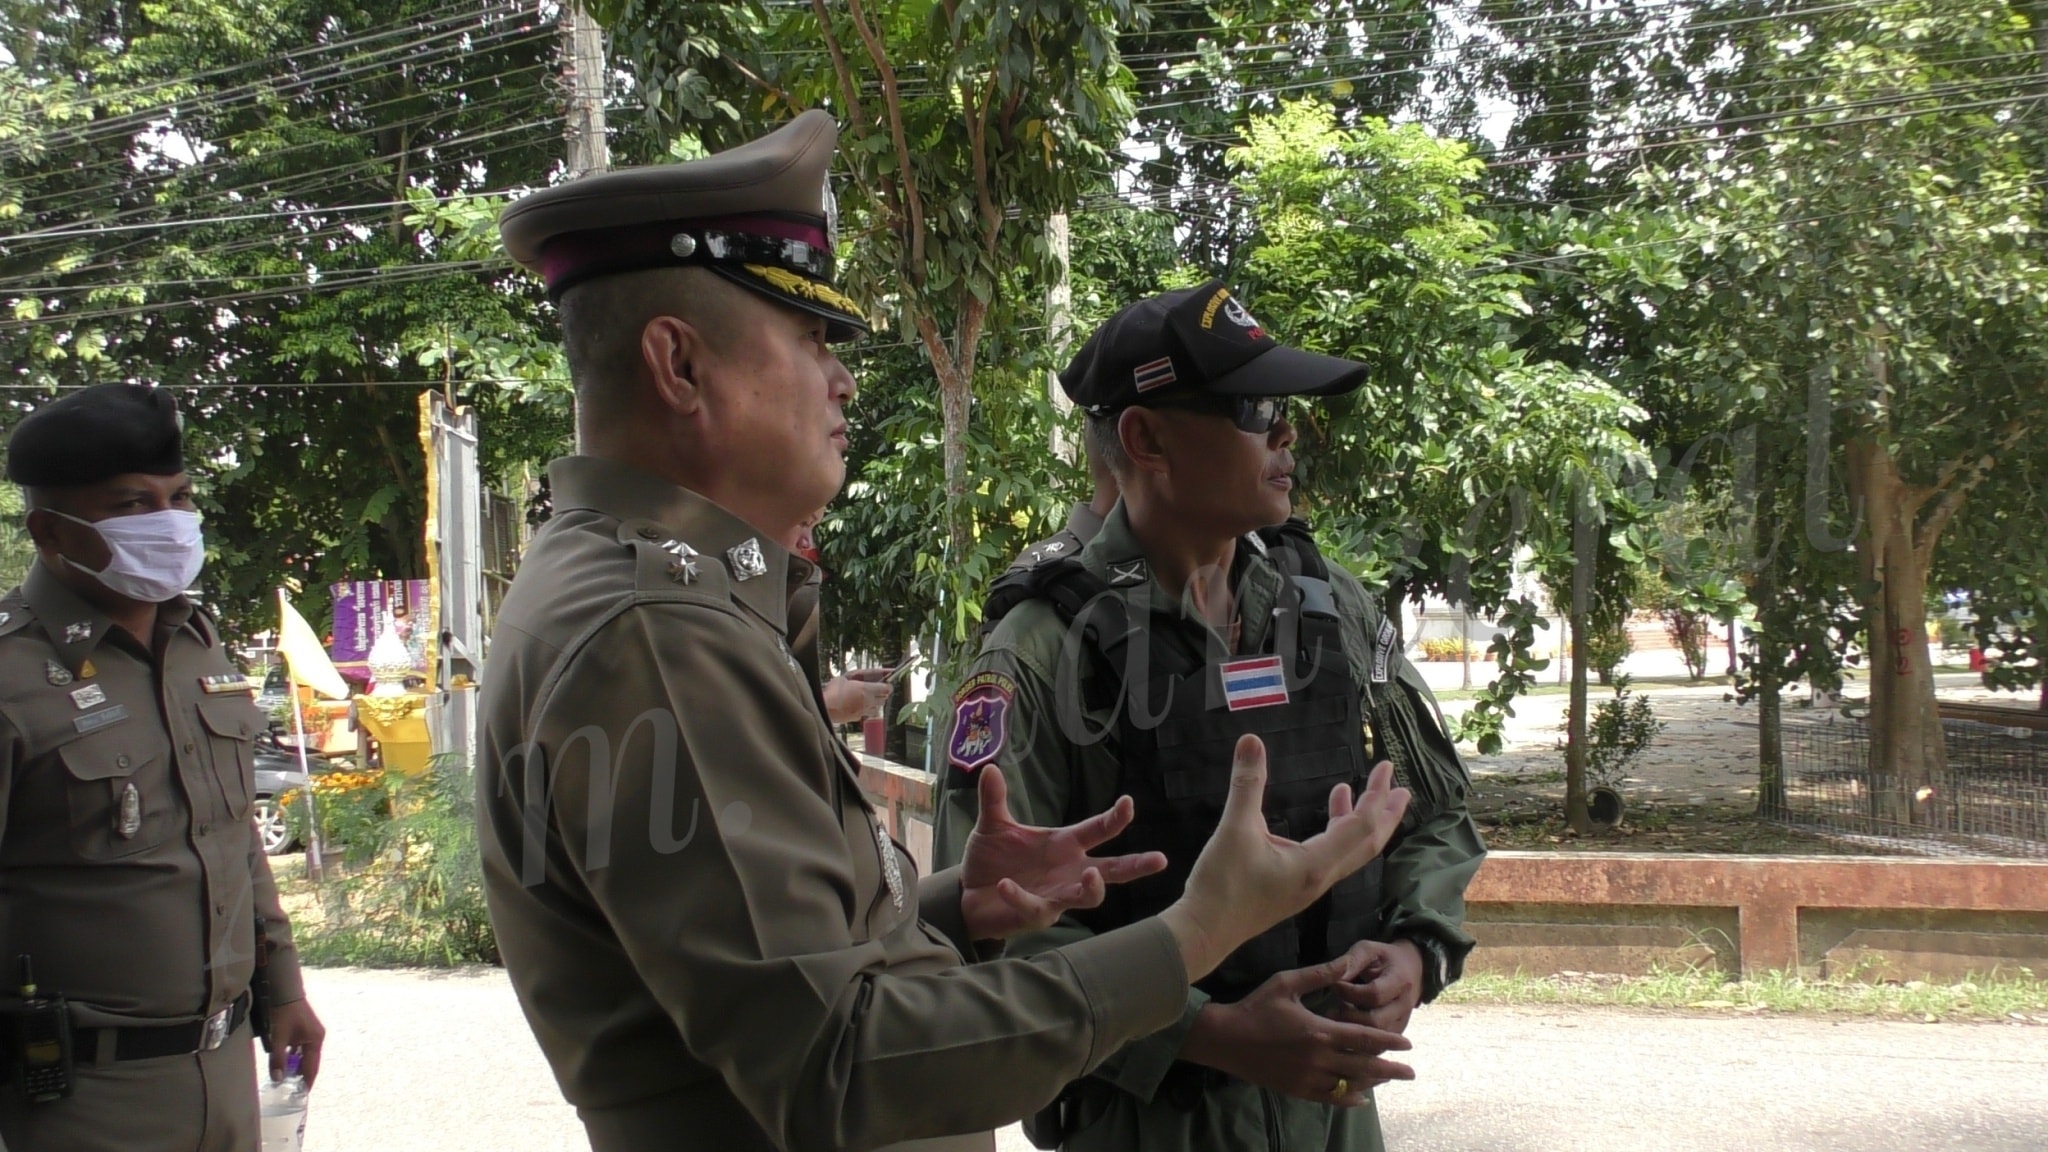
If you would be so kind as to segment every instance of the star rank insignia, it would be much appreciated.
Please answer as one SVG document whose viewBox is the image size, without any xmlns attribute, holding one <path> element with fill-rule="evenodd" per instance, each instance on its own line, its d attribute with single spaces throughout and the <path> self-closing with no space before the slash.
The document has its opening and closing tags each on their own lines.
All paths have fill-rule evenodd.
<svg viewBox="0 0 2048 1152">
<path fill-rule="evenodd" d="M 671 580 L 686 585 L 694 582 L 699 574 L 696 559 L 700 554 L 688 544 L 678 540 L 670 540 L 661 547 L 673 557 L 667 568 L 667 574 Z"/>
<path fill-rule="evenodd" d="M 767 573 L 767 566 L 757 538 L 751 538 L 727 550 L 731 568 L 736 579 L 742 581 L 762 576 Z"/>
<path fill-rule="evenodd" d="M 73 623 L 66 625 L 64 638 L 66 643 L 76 643 L 91 639 L 93 627 L 90 621 Z"/>
</svg>

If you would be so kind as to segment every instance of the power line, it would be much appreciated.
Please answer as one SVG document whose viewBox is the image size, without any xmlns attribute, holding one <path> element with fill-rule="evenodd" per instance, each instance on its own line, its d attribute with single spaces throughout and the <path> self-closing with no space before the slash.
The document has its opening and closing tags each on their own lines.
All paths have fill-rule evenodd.
<svg viewBox="0 0 2048 1152">
<path fill-rule="evenodd" d="M 455 56 L 468 51 L 460 41 L 464 35 L 489 27 L 489 22 L 470 14 L 459 14 L 423 23 L 409 22 L 363 38 L 369 41 L 406 33 L 417 38 L 315 68 L 303 77 L 268 75 L 243 85 L 197 93 L 187 98 L 135 109 L 98 119 L 79 129 L 53 129 L 60 142 L 78 144 L 119 137 L 175 112 L 182 106 L 221 109 L 242 97 L 277 93 L 279 87 L 303 86 L 312 91 L 375 68 L 388 67 L 392 62 L 383 58 L 406 53 L 447 38 L 457 41 L 442 51 Z M 266 60 L 258 59 L 179 78 L 152 82 L 155 89 L 188 84 L 207 77 L 261 66 Z M 83 109 L 122 102 L 122 93 L 93 93 L 71 106 Z M 269 58 L 273 61 L 333 50 L 334 46 L 319 45 Z M 531 29 L 517 28 L 494 34 L 498 38 L 528 34 Z M 331 74 L 322 74 L 321 67 L 333 70 Z M 339 47 L 362 41 L 343 41 Z"/>
</svg>

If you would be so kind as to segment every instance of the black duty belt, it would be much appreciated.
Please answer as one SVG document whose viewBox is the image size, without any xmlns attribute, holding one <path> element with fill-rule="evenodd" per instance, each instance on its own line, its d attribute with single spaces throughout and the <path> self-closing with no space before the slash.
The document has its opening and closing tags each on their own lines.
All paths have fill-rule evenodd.
<svg viewBox="0 0 2048 1152">
<path fill-rule="evenodd" d="M 246 1021 L 251 1000 L 250 994 L 245 992 L 228 1006 L 206 1019 L 173 1025 L 75 1029 L 73 1047 L 81 1064 L 92 1062 L 101 1042 L 101 1033 L 114 1032 L 113 1060 L 129 1061 L 199 1053 L 219 1048 Z"/>
</svg>

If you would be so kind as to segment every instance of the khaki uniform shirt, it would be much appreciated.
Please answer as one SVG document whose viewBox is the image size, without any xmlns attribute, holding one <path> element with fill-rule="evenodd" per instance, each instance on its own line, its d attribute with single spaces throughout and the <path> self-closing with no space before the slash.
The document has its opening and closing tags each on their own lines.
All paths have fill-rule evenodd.
<svg viewBox="0 0 2048 1152">
<path fill-rule="evenodd" d="M 1470 781 L 1427 685 L 1393 644 L 1382 641 L 1382 612 L 1351 575 L 1333 566 L 1329 569 L 1348 661 L 1372 733 L 1372 760 L 1389 759 L 1414 797 L 1388 853 L 1383 879 L 1384 940 L 1427 934 L 1445 946 L 1455 980 L 1474 941 L 1463 929 L 1464 891 L 1483 859 L 1484 847 L 1465 804 Z M 1176 1024 L 1121 1050 L 1097 1068 L 1081 1097 L 1080 1121 L 1091 1130 L 1068 1142 L 1068 1148 L 1296 1149 L 1368 1149 L 1380 1146 L 1377 1121 L 1370 1108 L 1347 1111 L 1273 1095 L 1235 1081 L 1209 1096 L 1194 1113 L 1176 1110 L 1158 1094 L 1208 996 L 1192 987 Z M 1069 630 L 1044 599 L 1019 605 L 994 628 L 963 684 L 995 683 L 1015 695 L 995 760 L 1009 782 L 1012 812 L 1022 821 L 1040 824 L 1070 822 L 1108 809 L 1116 800 L 1119 769 L 1115 737 L 1083 746 L 1066 737 L 1057 718 L 1058 667 Z M 1232 577 L 1240 628 L 1236 653 L 1262 652 L 1285 577 L 1272 560 L 1241 544 Z M 942 768 L 933 861 L 957 861 L 976 815 L 976 794 L 967 776 Z M 1127 565 L 1142 553 L 1120 503 L 1080 557 L 1092 572 L 1108 580 L 1112 561 Z M 1089 930 L 1067 917 L 1052 929 L 1011 941 L 1010 953 L 1024 953 L 1088 938 Z M 1163 587 L 1147 568 L 1145 581 L 1117 589 L 1128 599 L 1141 592 L 1170 613 L 1179 611 L 1179 590 Z M 1084 710 L 1081 726 L 1089 732 L 1114 731 L 1108 710 Z M 1190 616 L 1186 626 L 1204 630 L 1209 652 L 1229 652 L 1225 637 Z"/>
<path fill-rule="evenodd" d="M 928 1148 L 990 1148 L 990 1130 L 1028 1114 L 1112 1052 L 1179 1015 L 1188 981 L 1171 933 L 1156 920 L 1030 958 L 969 965 L 955 873 L 920 880 L 859 789 L 855 761 L 826 725 L 817 690 L 787 649 L 790 601 L 812 569 L 721 508 L 671 483 L 601 459 L 573 456 L 550 467 L 556 511 L 530 548 L 500 615 L 483 683 L 477 806 L 488 900 L 508 972 L 537 1039 L 597 1149 L 861 1149 L 967 1133 Z"/>
<path fill-rule="evenodd" d="M 41 990 L 67 996 L 78 1026 L 154 1025 L 198 1020 L 231 1004 L 250 984 L 257 913 L 267 921 L 268 970 L 276 1004 L 303 998 L 295 949 L 253 821 L 253 741 L 265 722 L 211 620 L 182 597 L 160 606 L 153 654 L 36 563 L 21 586 L 0 599 L 0 955 L 11 992 L 17 955 L 30 954 Z"/>
</svg>

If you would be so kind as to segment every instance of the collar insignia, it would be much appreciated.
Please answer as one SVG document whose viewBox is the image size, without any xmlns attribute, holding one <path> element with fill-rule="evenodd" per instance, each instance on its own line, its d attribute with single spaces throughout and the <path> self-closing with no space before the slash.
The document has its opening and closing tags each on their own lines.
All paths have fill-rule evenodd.
<svg viewBox="0 0 2048 1152">
<path fill-rule="evenodd" d="M 730 565 L 736 579 L 742 581 L 766 575 L 767 566 L 757 538 L 751 538 L 727 550 Z"/>
</svg>

